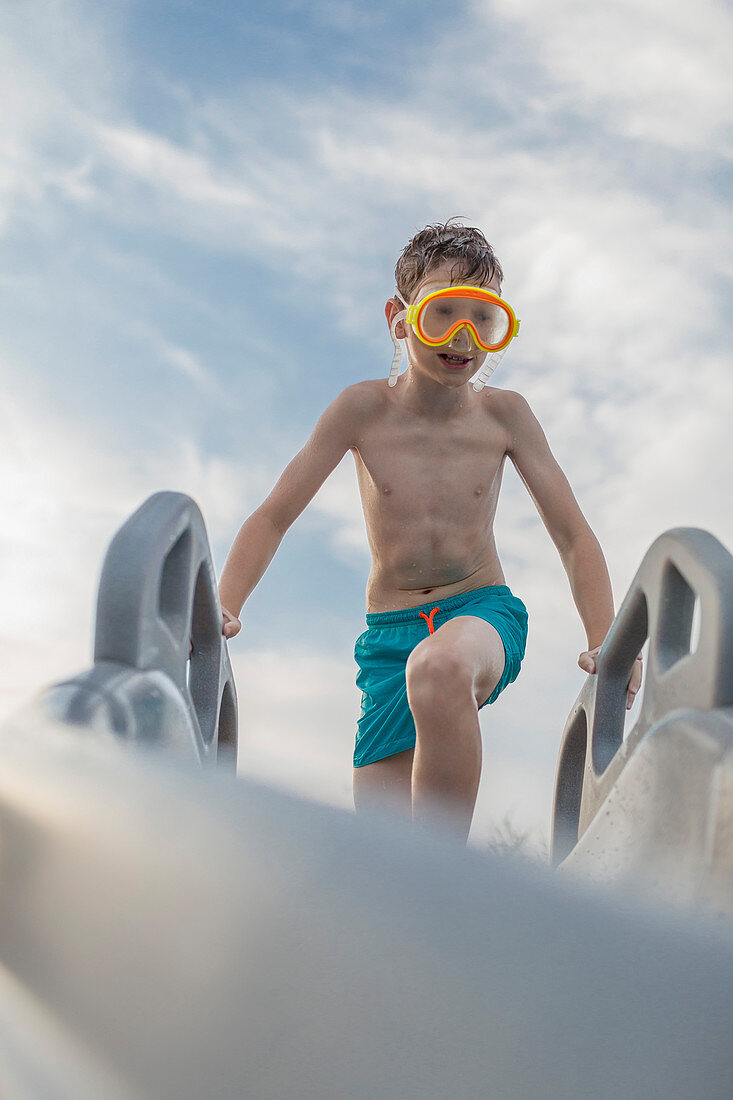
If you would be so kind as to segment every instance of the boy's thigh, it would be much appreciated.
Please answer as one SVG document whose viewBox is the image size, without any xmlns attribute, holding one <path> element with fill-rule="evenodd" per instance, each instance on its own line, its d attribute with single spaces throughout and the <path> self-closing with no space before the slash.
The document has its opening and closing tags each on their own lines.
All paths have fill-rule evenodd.
<svg viewBox="0 0 733 1100">
<path fill-rule="evenodd" d="M 477 616 L 459 615 L 441 625 L 432 635 L 420 642 L 411 655 L 411 660 L 418 664 L 423 657 L 437 668 L 447 667 L 444 657 L 454 663 L 457 659 L 471 676 L 476 704 L 480 707 L 489 698 L 504 672 L 506 656 L 502 638 L 494 626 Z"/>
<path fill-rule="evenodd" d="M 411 783 L 414 748 L 410 748 L 357 768 L 353 769 L 353 792 L 356 811 L 382 806 L 391 808 L 400 813 L 411 814 Z"/>
</svg>

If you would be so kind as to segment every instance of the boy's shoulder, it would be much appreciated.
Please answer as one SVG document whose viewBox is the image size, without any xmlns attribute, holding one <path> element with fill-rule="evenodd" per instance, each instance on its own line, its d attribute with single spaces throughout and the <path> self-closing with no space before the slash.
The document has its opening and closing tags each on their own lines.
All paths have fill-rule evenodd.
<svg viewBox="0 0 733 1100">
<path fill-rule="evenodd" d="M 347 440 L 347 445 L 352 446 L 355 440 L 360 437 L 367 425 L 379 417 L 386 407 L 387 399 L 379 380 L 356 383 L 346 387 L 335 397 L 324 411 L 318 423 L 316 431 L 326 433 L 342 442 Z"/>
<path fill-rule="evenodd" d="M 343 395 L 348 395 L 351 400 L 355 402 L 367 402 L 384 401 L 388 395 L 388 387 L 386 379 L 372 379 L 356 382 L 346 387 L 342 392 Z"/>
<path fill-rule="evenodd" d="M 388 403 L 388 393 L 386 381 L 377 379 L 357 382 L 343 389 L 336 399 L 342 410 L 360 416 L 375 414 L 384 410 Z"/>
<path fill-rule="evenodd" d="M 486 403 L 488 411 L 508 425 L 516 426 L 534 417 L 528 402 L 524 396 L 516 391 L 491 387 L 486 387 L 482 395 L 489 399 Z"/>
<path fill-rule="evenodd" d="M 521 441 L 531 436 L 539 424 L 526 398 L 517 391 L 486 387 L 481 396 L 487 398 L 485 405 L 488 417 L 506 433 L 506 445 L 507 453 L 513 453 Z"/>
</svg>

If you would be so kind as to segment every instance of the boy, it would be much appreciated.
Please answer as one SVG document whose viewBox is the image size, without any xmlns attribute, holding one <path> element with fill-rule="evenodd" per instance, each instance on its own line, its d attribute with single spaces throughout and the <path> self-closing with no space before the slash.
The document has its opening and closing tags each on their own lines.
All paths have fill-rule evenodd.
<svg viewBox="0 0 733 1100">
<path fill-rule="evenodd" d="M 519 329 L 511 307 L 501 297 L 502 268 L 480 230 L 451 222 L 422 229 L 406 246 L 395 268 L 397 290 L 384 309 L 396 351 L 389 379 L 364 381 L 346 388 L 322 414 L 308 442 L 288 466 L 268 498 L 244 523 L 225 563 L 220 584 L 224 634 L 231 638 L 240 630 L 239 609 L 263 575 L 284 534 L 349 449 L 354 456 L 373 561 L 366 592 L 367 628 L 355 645 L 363 703 L 354 756 L 354 798 L 356 811 L 385 802 L 419 823 L 448 823 L 465 843 L 469 833 L 481 772 L 481 742 L 478 712 L 517 677 L 525 649 L 528 613 L 506 586 L 492 531 L 504 464 L 508 455 L 522 477 L 560 554 L 589 643 L 578 664 L 587 672 L 595 672 L 595 657 L 614 617 L 611 584 L 603 554 L 527 402 L 518 393 L 484 386 L 491 369 Z M 628 707 L 640 683 L 638 663 L 629 684 Z M 400 340 L 406 343 L 408 368 L 399 376 Z"/>
</svg>

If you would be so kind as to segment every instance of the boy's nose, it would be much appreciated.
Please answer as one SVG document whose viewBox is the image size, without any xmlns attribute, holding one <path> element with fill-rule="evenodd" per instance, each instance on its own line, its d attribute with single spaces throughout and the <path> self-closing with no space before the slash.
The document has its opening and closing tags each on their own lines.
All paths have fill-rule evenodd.
<svg viewBox="0 0 733 1100">
<path fill-rule="evenodd" d="M 471 350 L 473 343 L 472 338 L 467 327 L 464 325 L 454 333 L 447 347 L 462 351 L 467 351 Z"/>
</svg>

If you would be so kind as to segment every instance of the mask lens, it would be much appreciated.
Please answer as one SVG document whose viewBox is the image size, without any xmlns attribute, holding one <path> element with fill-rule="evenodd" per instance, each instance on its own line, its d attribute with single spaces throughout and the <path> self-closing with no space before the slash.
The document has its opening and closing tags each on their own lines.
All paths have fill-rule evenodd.
<svg viewBox="0 0 733 1100">
<path fill-rule="evenodd" d="M 482 345 L 489 349 L 499 346 L 507 337 L 510 326 L 510 317 L 503 307 L 488 299 L 463 297 L 444 297 L 438 296 L 427 302 L 420 315 L 420 328 L 427 339 L 436 343 L 447 341 L 451 328 L 459 322 L 470 322 L 474 327 Z"/>
</svg>

